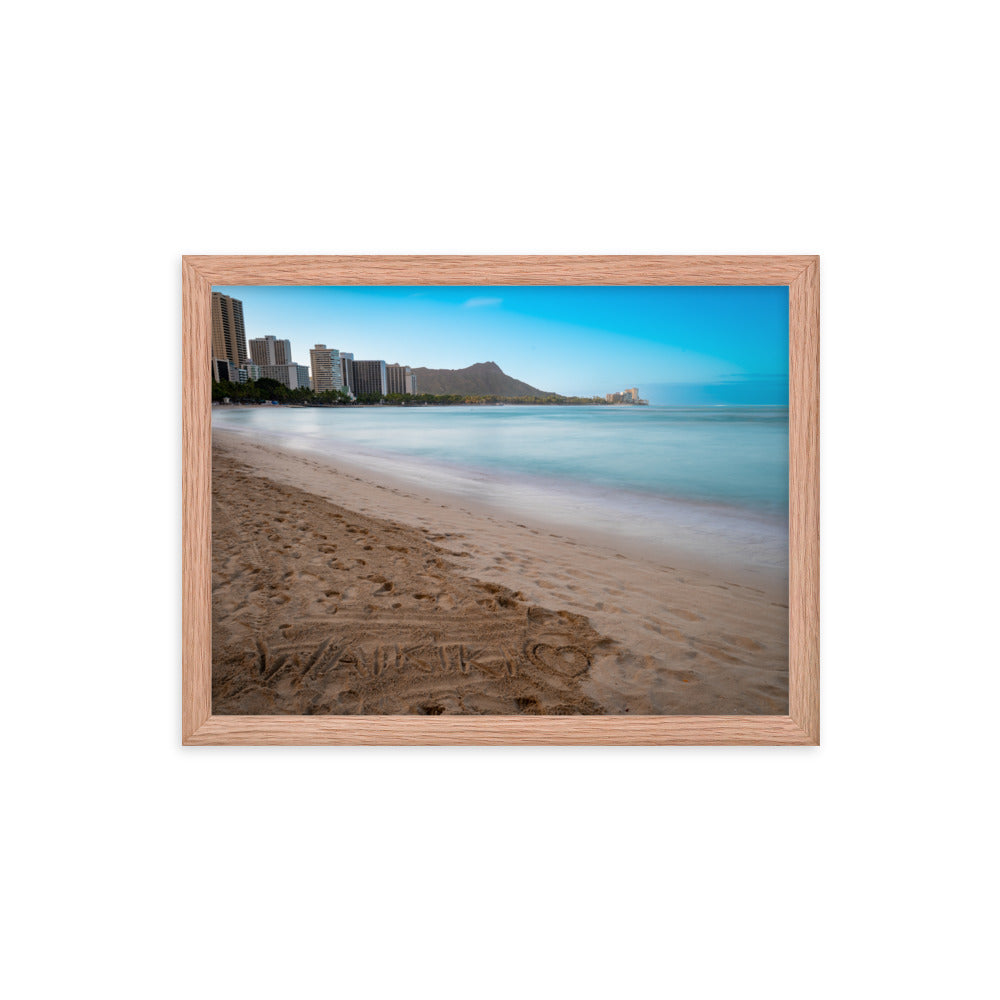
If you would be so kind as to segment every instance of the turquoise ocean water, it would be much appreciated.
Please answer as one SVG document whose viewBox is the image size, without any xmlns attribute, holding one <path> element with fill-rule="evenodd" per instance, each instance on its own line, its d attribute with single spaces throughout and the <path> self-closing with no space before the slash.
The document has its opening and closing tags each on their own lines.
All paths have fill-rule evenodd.
<svg viewBox="0 0 1000 1000">
<path fill-rule="evenodd" d="M 258 407 L 214 408 L 212 426 L 237 431 L 290 449 L 308 451 L 384 472 L 414 484 L 423 483 L 457 496 L 492 500 L 512 511 L 535 510 L 560 521 L 578 520 L 636 538 L 659 530 L 656 525 L 684 523 L 705 544 L 716 545 L 728 537 L 744 549 L 767 550 L 766 563 L 779 564 L 786 558 L 788 495 L 788 407 L 508 406 L 314 408 Z"/>
</svg>

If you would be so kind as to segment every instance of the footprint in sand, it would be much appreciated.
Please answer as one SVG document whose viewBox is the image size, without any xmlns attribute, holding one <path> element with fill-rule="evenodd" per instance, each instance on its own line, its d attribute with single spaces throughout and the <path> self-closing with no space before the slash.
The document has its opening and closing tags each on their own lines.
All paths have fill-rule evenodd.
<svg viewBox="0 0 1000 1000">
<path fill-rule="evenodd" d="M 720 637 L 727 642 L 746 650 L 751 651 L 759 651 L 764 648 L 761 644 L 751 638 L 742 636 L 733 636 L 724 634 Z"/>
<path fill-rule="evenodd" d="M 700 651 L 724 662 L 732 664 L 736 664 L 745 662 L 737 657 L 732 655 L 721 646 L 715 643 L 702 640 L 691 640 L 691 645 Z"/>
<path fill-rule="evenodd" d="M 687 610 L 674 608 L 669 610 L 674 614 L 689 621 L 700 621 L 704 620 L 703 616 Z"/>
</svg>

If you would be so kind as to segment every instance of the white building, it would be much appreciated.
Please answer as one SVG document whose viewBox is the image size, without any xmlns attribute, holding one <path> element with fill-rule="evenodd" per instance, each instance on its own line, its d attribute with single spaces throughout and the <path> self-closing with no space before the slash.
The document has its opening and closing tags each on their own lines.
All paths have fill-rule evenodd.
<svg viewBox="0 0 1000 1000">
<path fill-rule="evenodd" d="M 268 365 L 260 366 L 262 378 L 272 379 L 281 383 L 291 390 L 302 387 L 310 389 L 309 369 L 305 366 L 291 363 L 283 365 Z"/>
<path fill-rule="evenodd" d="M 341 359 L 339 349 L 329 348 L 322 344 L 317 344 L 310 351 L 310 357 L 312 377 L 312 386 L 315 392 L 324 392 L 338 390 L 342 390 L 344 386 Z"/>
</svg>

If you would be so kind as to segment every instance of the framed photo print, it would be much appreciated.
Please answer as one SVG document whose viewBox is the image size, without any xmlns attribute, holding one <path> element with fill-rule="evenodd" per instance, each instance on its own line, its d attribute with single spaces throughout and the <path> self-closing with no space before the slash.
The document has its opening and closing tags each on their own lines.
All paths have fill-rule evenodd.
<svg viewBox="0 0 1000 1000">
<path fill-rule="evenodd" d="M 815 745 L 819 740 L 819 262 L 817 257 L 577 256 L 189 256 L 183 258 L 183 740 L 185 744 L 628 744 Z"/>
</svg>

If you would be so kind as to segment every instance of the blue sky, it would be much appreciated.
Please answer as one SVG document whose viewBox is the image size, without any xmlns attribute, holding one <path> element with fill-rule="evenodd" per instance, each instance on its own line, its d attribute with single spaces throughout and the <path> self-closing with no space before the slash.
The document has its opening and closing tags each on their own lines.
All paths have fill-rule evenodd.
<svg viewBox="0 0 1000 1000">
<path fill-rule="evenodd" d="M 271 335 L 291 341 L 295 361 L 309 365 L 309 348 L 317 343 L 355 353 L 355 357 L 436 368 L 461 368 L 476 362 L 495 361 L 508 374 L 541 389 L 568 395 L 601 395 L 635 385 L 653 403 L 688 405 L 722 403 L 787 403 L 788 343 L 788 295 L 786 287 L 566 286 L 354 286 L 219 286 L 215 289 L 243 300 L 247 338 Z"/>
</svg>

